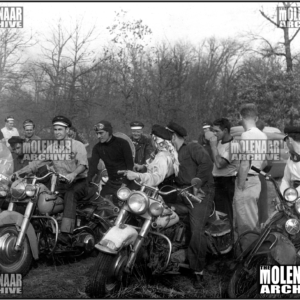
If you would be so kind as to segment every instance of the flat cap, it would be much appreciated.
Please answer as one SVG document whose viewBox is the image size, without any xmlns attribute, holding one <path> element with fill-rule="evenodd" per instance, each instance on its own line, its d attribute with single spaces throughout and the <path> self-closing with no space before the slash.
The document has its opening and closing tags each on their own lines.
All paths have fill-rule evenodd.
<svg viewBox="0 0 300 300">
<path fill-rule="evenodd" d="M 134 121 L 130 123 L 131 130 L 132 129 L 140 129 L 144 128 L 144 124 L 142 122 L 138 121 Z"/>
<path fill-rule="evenodd" d="M 176 123 L 171 121 L 167 126 L 168 127 L 166 127 L 169 131 L 174 132 L 178 135 L 182 137 L 183 137 L 187 136 L 187 132 L 185 128 Z"/>
<path fill-rule="evenodd" d="M 152 132 L 150 132 L 158 137 L 162 138 L 162 139 L 171 141 L 172 137 L 172 136 L 171 132 L 164 127 L 160 125 L 156 124 L 152 126 Z"/>
<path fill-rule="evenodd" d="M 12 145 L 13 144 L 19 143 L 23 143 L 24 141 L 25 140 L 18 136 L 12 136 L 8 141 L 8 143 Z"/>
<path fill-rule="evenodd" d="M 284 128 L 284 132 L 286 135 L 283 140 L 285 141 L 289 134 L 294 134 L 292 133 L 300 134 L 300 126 L 287 126 Z"/>
<path fill-rule="evenodd" d="M 7 116 L 9 117 L 6 117 L 5 121 L 7 122 L 8 121 L 14 121 L 14 118 L 11 116 Z"/>
<path fill-rule="evenodd" d="M 72 125 L 71 121 L 67 118 L 63 116 L 57 116 L 53 118 L 52 123 L 53 126 L 57 125 L 67 127 L 71 127 Z"/>
<path fill-rule="evenodd" d="M 204 121 L 202 124 L 202 128 L 208 128 L 213 126 L 211 125 L 213 125 L 211 121 Z"/>
</svg>

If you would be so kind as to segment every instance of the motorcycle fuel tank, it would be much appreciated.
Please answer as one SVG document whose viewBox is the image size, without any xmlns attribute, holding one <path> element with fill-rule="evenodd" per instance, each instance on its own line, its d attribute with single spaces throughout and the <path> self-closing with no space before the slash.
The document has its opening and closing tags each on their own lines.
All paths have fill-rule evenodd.
<svg viewBox="0 0 300 300">
<path fill-rule="evenodd" d="M 51 192 L 45 187 L 41 187 L 41 188 L 38 200 L 38 209 L 40 213 L 45 214 L 47 213 L 51 215 L 52 214 L 58 213 L 63 211 L 63 199 L 57 195 L 55 194 L 51 194 Z"/>
</svg>

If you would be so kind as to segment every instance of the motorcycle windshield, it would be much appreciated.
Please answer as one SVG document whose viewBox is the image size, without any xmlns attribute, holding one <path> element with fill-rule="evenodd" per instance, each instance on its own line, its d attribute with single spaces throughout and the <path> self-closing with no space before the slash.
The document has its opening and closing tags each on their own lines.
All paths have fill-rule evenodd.
<svg viewBox="0 0 300 300">
<path fill-rule="evenodd" d="M 0 142 L 0 184 L 8 184 L 9 180 L 9 177 L 13 174 L 14 168 L 13 158 L 11 153 L 7 146 L 4 143 Z"/>
</svg>

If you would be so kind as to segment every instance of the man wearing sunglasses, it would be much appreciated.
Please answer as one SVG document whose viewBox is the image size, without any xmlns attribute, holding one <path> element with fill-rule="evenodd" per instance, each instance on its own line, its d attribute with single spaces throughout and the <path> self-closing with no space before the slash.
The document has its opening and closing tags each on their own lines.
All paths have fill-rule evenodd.
<svg viewBox="0 0 300 300">
<path fill-rule="evenodd" d="M 108 181 L 101 191 L 101 196 L 114 195 L 113 200 L 116 205 L 118 202 L 116 195 L 117 191 L 121 186 L 124 180 L 120 174 L 119 176 L 118 171 L 123 170 L 133 170 L 134 163 L 131 149 L 129 143 L 124 139 L 117 137 L 112 134 L 113 130 L 111 123 L 104 120 L 93 126 L 99 140 L 99 142 L 94 147 L 92 151 L 92 156 L 90 161 L 90 165 L 88 175 L 88 180 L 90 181 L 98 171 L 97 167 L 100 159 L 102 159 L 104 163 L 107 170 L 109 179 Z"/>
</svg>

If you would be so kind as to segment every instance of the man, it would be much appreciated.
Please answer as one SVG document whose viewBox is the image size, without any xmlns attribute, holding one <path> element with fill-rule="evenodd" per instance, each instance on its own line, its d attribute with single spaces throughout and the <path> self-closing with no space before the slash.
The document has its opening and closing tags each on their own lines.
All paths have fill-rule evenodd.
<svg viewBox="0 0 300 300">
<path fill-rule="evenodd" d="M 126 140 L 112 135 L 113 129 L 111 123 L 104 120 L 93 126 L 99 140 L 99 142 L 94 147 L 92 151 L 92 156 L 90 162 L 90 168 L 88 174 L 88 178 L 90 182 L 98 170 L 97 167 L 100 159 L 102 159 L 104 163 L 107 170 L 109 179 L 101 191 L 101 196 L 111 195 L 115 196 L 113 198 L 115 204 L 119 203 L 116 196 L 117 191 L 121 186 L 123 182 L 122 176 L 118 174 L 118 171 L 123 170 L 133 170 L 134 163 L 131 149 L 129 144 Z"/>
<path fill-rule="evenodd" d="M 143 133 L 144 124 L 138 121 L 134 121 L 130 123 L 130 125 L 132 134 L 131 138 L 135 147 L 135 161 L 134 161 L 136 167 L 135 167 L 136 171 L 138 166 L 136 166 L 137 165 L 143 165 L 145 164 L 147 159 L 149 159 L 151 154 L 154 150 L 154 148 L 152 144 L 151 138 L 149 138 L 145 135 Z"/>
<path fill-rule="evenodd" d="M 285 168 L 284 173 L 280 187 L 282 195 L 286 189 L 290 187 L 296 188 L 299 195 L 300 193 L 300 137 L 300 126 L 289 126 L 284 128 L 284 132 L 286 135 L 284 139 L 287 144 L 290 153 L 290 157 L 287 161 Z"/>
<path fill-rule="evenodd" d="M 245 132 L 242 133 L 241 138 L 241 145 L 240 149 L 243 156 L 240 165 L 235 186 L 235 192 L 234 196 L 233 207 L 236 225 L 236 232 L 240 235 L 249 230 L 255 231 L 259 232 L 258 209 L 257 203 L 261 189 L 261 184 L 257 173 L 251 169 L 251 165 L 261 170 L 263 165 L 263 160 L 252 160 L 255 153 L 260 152 L 246 145 L 250 145 L 252 141 L 263 140 L 267 143 L 267 138 L 266 134 L 259 130 L 256 126 L 256 122 L 258 118 L 257 110 L 255 104 L 244 104 L 240 110 L 240 115 Z M 258 237 L 254 234 L 247 234 L 240 240 L 243 251 Z"/>
<path fill-rule="evenodd" d="M 212 123 L 209 121 L 204 121 L 202 125 L 202 131 L 204 132 L 200 133 L 200 134 L 198 138 L 198 143 L 203 146 L 210 156 L 211 160 L 213 161 L 212 151 L 211 150 L 210 145 L 210 141 L 209 143 L 210 138 L 214 136 L 213 132 L 211 131 Z"/>
<path fill-rule="evenodd" d="M 10 144 L 12 151 L 13 160 L 14 164 L 14 172 L 16 172 L 27 166 L 29 162 L 28 160 L 24 160 L 23 145 L 24 139 L 18 136 L 12 136 L 8 141 L 9 145 Z"/>
<path fill-rule="evenodd" d="M 239 160 L 232 160 L 231 155 L 234 148 L 233 142 L 233 138 L 230 134 L 231 125 L 228 119 L 224 118 L 214 120 L 212 130 L 215 136 L 210 139 L 210 145 L 212 152 L 214 162 L 213 173 L 215 185 L 215 206 L 216 210 L 226 213 L 232 226 L 233 224 L 233 213 L 232 206 L 235 186 L 235 182 Z M 235 145 L 238 145 L 237 141 Z"/>
<path fill-rule="evenodd" d="M 87 179 L 88 165 L 86 149 L 83 144 L 77 141 L 68 139 L 69 128 L 72 125 L 70 120 L 63 116 L 56 116 L 52 121 L 54 133 L 55 141 L 46 149 L 46 153 L 49 154 L 54 153 L 65 154 L 64 160 L 57 160 L 49 158 L 53 165 L 55 171 L 63 175 L 65 175 L 69 182 L 67 183 L 59 183 L 57 189 L 61 193 L 64 195 L 64 209 L 60 232 L 59 236 L 59 240 L 65 243 L 69 242 L 70 238 L 69 234 L 72 234 L 75 226 L 77 200 L 84 198 L 87 194 L 88 187 L 86 177 Z M 42 165 L 47 158 L 45 158 L 38 161 L 34 161 L 17 173 L 19 174 L 33 172 L 41 165 Z M 47 157 L 46 154 L 43 156 Z"/>
<path fill-rule="evenodd" d="M 268 188 L 266 179 L 263 175 L 259 174 L 259 178 L 261 183 L 261 190 L 258 202 L 258 208 L 259 224 L 265 223 L 269 216 L 268 193 Z M 267 173 L 271 171 L 272 165 L 272 161 L 270 160 L 266 160 L 263 166 L 267 166 L 262 170 Z M 259 119 L 256 123 L 256 127 L 260 130 L 263 131 L 265 125 L 263 121 Z"/>
<path fill-rule="evenodd" d="M 7 147 L 9 147 L 8 139 L 9 140 L 12 136 L 19 136 L 19 132 L 18 131 L 14 126 L 14 118 L 12 116 L 8 116 L 5 120 L 5 127 L 2 128 L 1 131 L 3 135 L 6 142 Z"/>
<path fill-rule="evenodd" d="M 151 134 L 156 151 L 156 155 L 147 160 L 147 164 L 142 168 L 146 168 L 143 173 L 128 171 L 126 175 L 129 180 L 137 180 L 144 184 L 148 186 L 157 187 L 167 178 L 174 174 L 178 175 L 179 170 L 179 166 L 178 155 L 174 147 L 171 143 L 171 138 L 172 136 L 169 130 L 168 130 L 162 126 L 156 124 L 152 126 L 152 130 Z"/>
<path fill-rule="evenodd" d="M 188 248 L 188 257 L 190 268 L 194 271 L 195 275 L 194 287 L 198 289 L 203 288 L 203 271 L 206 257 L 207 245 L 204 228 L 212 210 L 214 195 L 214 182 L 212 174 L 213 164 L 208 154 L 200 144 L 196 143 L 192 143 L 186 144 L 184 138 L 187 134 L 186 129 L 174 122 L 170 122 L 167 127 L 172 133 L 172 143 L 177 151 L 178 152 L 179 168 L 178 176 L 174 179 L 179 188 L 184 188 L 191 185 L 191 180 L 196 177 L 200 178 L 202 181 L 202 189 L 205 195 L 201 203 L 197 202 L 193 202 L 194 208 L 187 204 L 191 233 L 191 237 Z M 194 186 L 193 191 L 194 195 L 199 196 L 198 191 Z"/>
<path fill-rule="evenodd" d="M 28 119 L 23 122 L 24 136 L 25 142 L 28 142 L 32 140 L 40 140 L 41 138 L 39 136 L 35 135 L 35 125 L 33 121 L 29 119 Z"/>
</svg>

